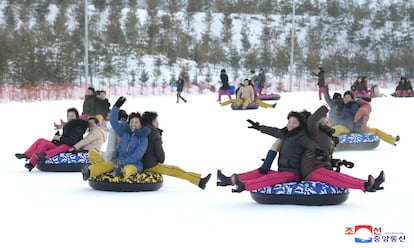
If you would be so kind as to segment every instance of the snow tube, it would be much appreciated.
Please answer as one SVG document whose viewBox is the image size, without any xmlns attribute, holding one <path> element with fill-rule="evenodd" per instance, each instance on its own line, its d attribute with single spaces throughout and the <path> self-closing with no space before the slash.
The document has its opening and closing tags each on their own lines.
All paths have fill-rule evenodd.
<svg viewBox="0 0 414 248">
<path fill-rule="evenodd" d="M 50 158 L 43 162 L 39 162 L 35 167 L 41 171 L 56 172 L 80 172 L 83 164 L 89 165 L 90 163 L 88 156 L 88 151 L 80 151 L 76 153 L 65 152 L 58 154 Z"/>
<path fill-rule="evenodd" d="M 89 184 L 93 189 L 103 191 L 128 192 L 151 191 L 155 191 L 161 188 L 163 182 L 163 178 L 161 174 L 152 172 L 145 172 L 132 175 L 126 179 L 122 180 L 116 180 L 120 178 L 114 178 L 111 173 L 106 173 L 98 176 L 94 178 L 88 180 Z"/>
<path fill-rule="evenodd" d="M 235 90 L 236 90 L 235 86 L 231 85 L 230 88 L 230 94 L 233 95 L 235 94 Z M 223 91 L 221 95 L 223 95 L 223 96 L 228 94 L 225 92 L 227 91 Z"/>
<path fill-rule="evenodd" d="M 281 96 L 277 93 L 272 93 L 270 94 L 265 94 L 259 95 L 259 99 L 263 101 L 268 100 L 279 100 Z"/>
<path fill-rule="evenodd" d="M 259 108 L 259 105 L 255 103 L 251 103 L 247 106 L 248 107 L 244 109 L 244 108 L 241 107 L 243 106 L 237 106 L 234 102 L 232 105 L 231 103 L 231 108 L 234 110 L 242 110 L 257 109 Z"/>
<path fill-rule="evenodd" d="M 356 150 L 370 150 L 374 149 L 379 146 L 380 140 L 379 136 L 375 134 L 371 133 L 350 133 L 348 134 L 343 134 L 339 135 L 339 144 L 337 144 L 336 149 L 337 151 Z"/>
<path fill-rule="evenodd" d="M 349 189 L 341 188 L 325 183 L 316 181 L 303 181 L 301 182 L 290 182 L 266 187 L 256 190 L 250 192 L 254 201 L 261 204 L 283 204 L 306 205 L 312 206 L 335 205 L 341 204 L 346 201 L 349 195 Z"/>
</svg>

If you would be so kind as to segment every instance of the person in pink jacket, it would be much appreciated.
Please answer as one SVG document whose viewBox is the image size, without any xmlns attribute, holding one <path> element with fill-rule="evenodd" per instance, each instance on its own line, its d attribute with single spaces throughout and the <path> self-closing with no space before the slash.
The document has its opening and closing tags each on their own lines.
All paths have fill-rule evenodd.
<svg viewBox="0 0 414 248">
<path fill-rule="evenodd" d="M 375 134 L 382 140 L 386 142 L 395 146 L 396 146 L 396 142 L 397 142 L 401 139 L 398 135 L 395 137 L 377 128 L 370 127 L 369 128 L 368 123 L 372 109 L 370 102 L 371 102 L 371 98 L 367 97 L 363 97 L 358 100 L 358 102 L 360 106 L 354 117 L 354 124 L 355 128 L 354 131 L 362 133 L 371 133 Z"/>
</svg>

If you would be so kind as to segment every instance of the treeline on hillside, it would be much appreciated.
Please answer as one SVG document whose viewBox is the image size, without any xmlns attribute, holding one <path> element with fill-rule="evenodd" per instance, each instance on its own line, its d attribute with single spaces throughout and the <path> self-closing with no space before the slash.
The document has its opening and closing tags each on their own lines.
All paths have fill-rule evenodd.
<svg viewBox="0 0 414 248">
<path fill-rule="evenodd" d="M 268 72 L 281 77 L 289 73 L 291 42 L 292 0 L 125 0 L 121 1 L 89 0 L 88 12 L 89 76 L 102 79 L 105 83 L 126 81 L 146 82 L 150 79 L 161 80 L 161 66 L 173 66 L 179 58 L 195 61 L 199 70 L 212 66 L 218 67 L 225 66 L 235 72 L 249 68 L 263 67 Z M 303 77 L 321 64 L 331 76 L 342 80 L 357 75 L 365 75 L 372 79 L 394 79 L 402 75 L 413 78 L 414 30 L 414 3 L 410 1 L 394 1 L 385 5 L 379 1 L 330 1 L 302 0 L 296 2 L 294 53 L 295 77 Z M 0 80 L 2 84 L 13 83 L 23 86 L 30 83 L 34 85 L 50 82 L 78 82 L 83 78 L 84 48 L 84 1 L 72 0 L 49 0 L 27 1 L 5 0 L 0 2 L 0 15 L 4 17 L 0 25 Z M 141 58 L 145 55 L 155 56 L 154 71 L 145 71 Z M 261 21 L 260 32 L 256 38 L 252 38 L 251 21 Z M 241 30 L 236 33 L 233 29 L 236 20 L 243 20 Z M 204 27 L 196 26 L 195 22 L 201 15 Z M 217 20 L 223 25 L 219 31 L 214 25 Z M 200 28 L 206 28 L 200 36 L 194 35 Z"/>
</svg>

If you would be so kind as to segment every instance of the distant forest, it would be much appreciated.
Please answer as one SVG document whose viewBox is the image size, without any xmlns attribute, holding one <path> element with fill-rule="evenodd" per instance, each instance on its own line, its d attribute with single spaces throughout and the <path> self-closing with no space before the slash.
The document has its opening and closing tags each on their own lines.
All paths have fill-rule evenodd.
<svg viewBox="0 0 414 248">
<path fill-rule="evenodd" d="M 292 0 L 121 0 L 117 1 L 101 0 L 89 0 L 88 14 L 89 76 L 104 80 L 146 82 L 150 80 L 159 80 L 161 71 L 156 68 L 150 72 L 143 69 L 142 56 L 152 56 L 156 57 L 155 67 L 172 66 L 180 59 L 196 62 L 198 71 L 210 67 L 225 67 L 235 72 L 248 69 L 263 67 L 268 72 L 279 77 L 289 74 L 291 44 Z M 297 78 L 307 75 L 320 65 L 335 78 L 345 79 L 359 75 L 365 75 L 372 79 L 394 80 L 402 75 L 412 78 L 414 67 L 414 1 L 373 1 L 297 0 L 295 6 L 294 72 Z M 83 79 L 84 55 L 84 0 L 1 0 L 0 8 L 0 84 L 26 85 L 31 84 L 79 82 Z M 234 30 L 236 21 L 242 21 L 241 30 Z M 196 26 L 196 18 L 202 18 L 203 27 Z M 218 20 L 221 24 L 219 31 L 213 24 Z M 252 21 L 260 22 L 260 26 L 252 26 Z"/>
</svg>

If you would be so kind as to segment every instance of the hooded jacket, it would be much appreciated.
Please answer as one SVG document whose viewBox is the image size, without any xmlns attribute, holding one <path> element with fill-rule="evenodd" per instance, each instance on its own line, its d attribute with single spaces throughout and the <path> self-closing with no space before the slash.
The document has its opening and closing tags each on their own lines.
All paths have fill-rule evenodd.
<svg viewBox="0 0 414 248">
<path fill-rule="evenodd" d="M 120 136 L 120 140 L 116 156 L 114 162 L 118 163 L 122 166 L 129 165 L 133 165 L 137 168 L 139 172 L 143 172 L 143 164 L 142 159 L 145 152 L 148 146 L 148 136 L 150 133 L 150 129 L 144 126 L 140 129 L 136 129 L 132 132 L 130 128 L 128 123 L 118 121 L 118 116 L 119 108 L 115 106 L 112 109 L 110 116 L 110 123 L 115 132 Z"/>
<path fill-rule="evenodd" d="M 95 126 L 97 127 L 90 128 L 89 132 L 86 137 L 85 137 L 74 145 L 73 147 L 77 150 L 89 150 L 87 151 L 94 149 L 98 151 L 99 151 L 106 140 L 107 138 L 107 132 L 100 126 Z"/>
</svg>

